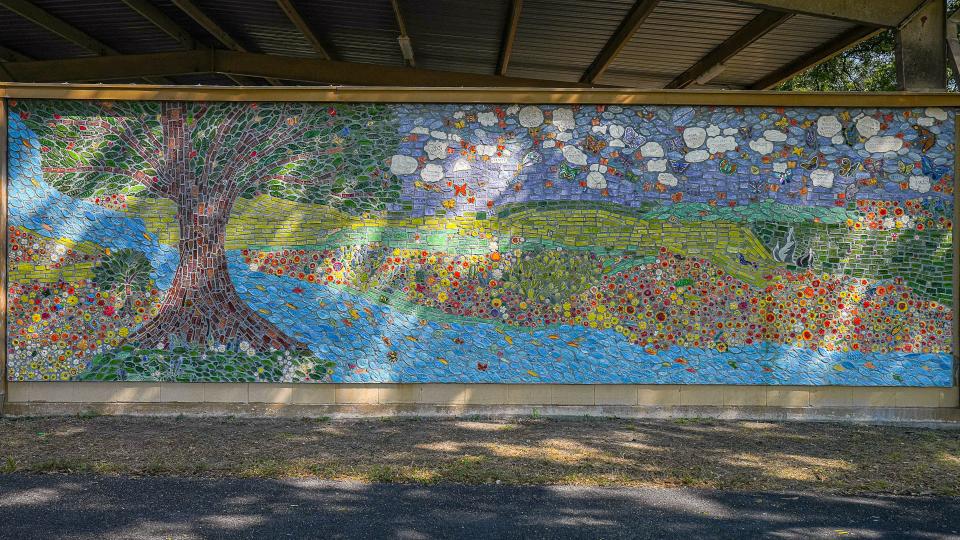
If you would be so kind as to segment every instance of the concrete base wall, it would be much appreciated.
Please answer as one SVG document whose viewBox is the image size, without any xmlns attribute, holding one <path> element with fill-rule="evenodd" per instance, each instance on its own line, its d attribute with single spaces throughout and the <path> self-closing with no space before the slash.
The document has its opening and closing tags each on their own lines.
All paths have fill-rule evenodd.
<svg viewBox="0 0 960 540">
<path fill-rule="evenodd" d="M 398 415 L 518 414 L 599 415 L 658 417 L 696 416 L 726 418 L 808 419 L 821 420 L 960 421 L 959 388 L 747 386 L 713 385 L 515 385 L 493 384 L 356 384 L 184 383 L 10 382 L 4 415 L 72 414 L 87 411 L 109 414 L 223 414 L 304 416 L 325 415 L 343 416 Z"/>
</svg>

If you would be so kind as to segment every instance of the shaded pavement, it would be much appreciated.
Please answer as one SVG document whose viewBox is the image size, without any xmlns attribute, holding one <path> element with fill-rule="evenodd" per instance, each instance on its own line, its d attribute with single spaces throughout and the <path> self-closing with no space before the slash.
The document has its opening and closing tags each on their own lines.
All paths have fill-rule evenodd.
<svg viewBox="0 0 960 540">
<path fill-rule="evenodd" d="M 592 488 L 571 486 L 430 485 L 373 484 L 309 480 L 228 479 L 0 474 L 0 535 L 4 538 L 176 538 L 537 538 L 758 538 L 960 538 L 960 499 L 869 496 L 844 497 L 793 493 L 741 492 L 675 489 Z"/>
</svg>

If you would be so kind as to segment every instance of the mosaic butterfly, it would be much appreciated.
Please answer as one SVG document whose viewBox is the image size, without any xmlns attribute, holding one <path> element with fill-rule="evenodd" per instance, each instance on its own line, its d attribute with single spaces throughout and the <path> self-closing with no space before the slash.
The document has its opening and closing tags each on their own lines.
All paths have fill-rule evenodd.
<svg viewBox="0 0 960 540">
<path fill-rule="evenodd" d="M 817 131 L 817 127 L 811 127 L 806 130 L 805 135 L 805 140 L 806 146 L 813 148 L 817 148 L 819 144 Z"/>
<path fill-rule="evenodd" d="M 599 154 L 607 145 L 607 142 L 603 140 L 595 138 L 592 136 L 587 136 L 583 143 L 587 150 L 595 154 Z"/>
<path fill-rule="evenodd" d="M 575 180 L 579 171 L 577 168 L 571 166 L 564 162 L 559 165 L 558 175 L 560 179 L 569 180 Z"/>
<path fill-rule="evenodd" d="M 817 167 L 819 162 L 819 159 L 817 155 L 814 155 L 807 161 L 799 164 L 801 167 L 807 170 L 811 170 Z"/>
<path fill-rule="evenodd" d="M 947 166 L 935 166 L 932 161 L 926 156 L 921 156 L 921 166 L 923 174 L 930 177 L 935 181 L 939 181 L 951 169 Z"/>
<path fill-rule="evenodd" d="M 856 164 L 848 157 L 844 157 L 839 160 L 839 176 L 844 177 L 850 176 Z"/>
<path fill-rule="evenodd" d="M 684 142 L 682 137 L 674 137 L 666 141 L 671 151 L 682 152 L 686 151 L 686 146 Z"/>
<path fill-rule="evenodd" d="M 844 130 L 844 139 L 847 145 L 853 147 L 859 142 L 859 138 L 856 125 L 855 123 L 850 123 Z"/>
<path fill-rule="evenodd" d="M 676 173 L 681 174 L 685 172 L 690 165 L 690 163 L 682 160 L 669 160 L 670 168 Z"/>
<path fill-rule="evenodd" d="M 736 172 L 737 168 L 737 164 L 725 158 L 720 160 L 718 167 L 721 173 L 728 174 L 732 174 Z"/>
</svg>

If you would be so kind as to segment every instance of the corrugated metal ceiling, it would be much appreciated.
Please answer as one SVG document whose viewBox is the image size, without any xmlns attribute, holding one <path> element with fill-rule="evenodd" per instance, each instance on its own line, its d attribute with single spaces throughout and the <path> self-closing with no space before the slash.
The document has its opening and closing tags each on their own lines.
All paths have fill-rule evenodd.
<svg viewBox="0 0 960 540">
<path fill-rule="evenodd" d="M 715 0 L 665 0 L 660 3 L 616 58 L 600 82 L 615 85 L 632 85 L 635 79 L 649 80 L 652 87 L 662 87 L 693 65 L 761 12 L 757 9 Z"/>
<path fill-rule="evenodd" d="M 803 15 L 796 15 L 759 39 L 728 61 L 724 70 L 715 80 L 711 81 L 713 85 L 727 85 L 731 87 L 747 86 L 795 59 L 808 53 L 824 43 L 853 29 L 855 24 L 837 20 L 819 18 Z"/>
<path fill-rule="evenodd" d="M 598 79 L 599 84 L 661 89 L 758 15 L 762 11 L 728 0 L 662 0 Z M 635 0 L 524 0 L 507 76 L 577 82 L 592 63 L 635 4 Z M 417 68 L 486 74 L 495 74 L 508 21 L 511 0 L 397 0 L 412 43 Z M 390 0 L 293 0 L 293 4 L 335 60 L 403 67 L 404 63 L 397 41 L 400 31 Z M 847 22 L 798 14 L 727 61 L 726 68 L 710 85 L 736 88 L 745 87 L 855 27 Z M 173 51 L 182 46 L 120 0 L 31 0 L 37 6 L 124 54 Z M 294 26 L 274 0 L 192 0 L 196 5 L 249 51 L 293 57 L 318 57 L 310 41 Z M 37 59 L 60 59 L 90 56 L 89 52 L 42 27 L 0 7 L 0 45 Z M 170 0 L 147 0 L 207 47 L 225 47 Z M 218 75 L 175 77 L 177 83 L 190 84 L 230 81 Z"/>
<path fill-rule="evenodd" d="M 633 0 L 524 0 L 523 7 L 508 73 L 511 76 L 548 79 L 563 81 L 577 81 L 594 60 L 634 4 Z"/>
</svg>

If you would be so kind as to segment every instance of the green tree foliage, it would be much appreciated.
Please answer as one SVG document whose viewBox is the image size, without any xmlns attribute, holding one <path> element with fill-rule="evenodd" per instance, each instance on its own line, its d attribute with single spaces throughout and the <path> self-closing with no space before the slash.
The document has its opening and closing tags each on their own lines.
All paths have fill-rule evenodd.
<svg viewBox="0 0 960 540">
<path fill-rule="evenodd" d="M 851 91 L 855 92 L 896 91 L 897 81 L 895 63 L 895 37 L 894 32 L 887 30 L 806 71 L 779 85 L 776 89 L 783 91 Z"/>
<path fill-rule="evenodd" d="M 150 262 L 142 252 L 131 249 L 120 249 L 103 258 L 93 270 L 94 282 L 100 290 L 109 291 L 115 291 L 123 297 L 124 306 L 132 293 L 148 291 L 151 286 L 150 276 L 152 269 Z"/>
<path fill-rule="evenodd" d="M 863 92 L 898 91 L 895 59 L 896 39 L 895 30 L 885 30 L 832 58 L 778 85 L 775 89 L 782 91 L 842 91 Z M 956 77 L 948 67 L 948 89 L 952 91 L 960 90 Z M 947 0 L 947 12 L 953 12 L 960 7 L 960 0 Z M 952 26 L 948 24 L 948 30 L 952 30 Z"/>
<path fill-rule="evenodd" d="M 114 192 L 168 198 L 178 202 L 183 190 L 219 186 L 244 198 L 263 193 L 290 200 L 329 204 L 351 213 L 382 211 L 387 203 L 399 198 L 401 181 L 390 174 L 383 161 L 399 143 L 395 114 L 383 104 L 239 103 L 203 103 L 47 101 L 39 99 L 20 106 L 27 112 L 25 123 L 40 136 L 45 178 L 59 190 L 79 199 Z"/>
</svg>

